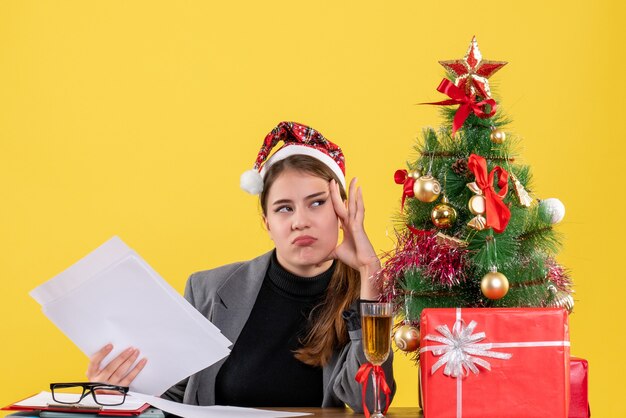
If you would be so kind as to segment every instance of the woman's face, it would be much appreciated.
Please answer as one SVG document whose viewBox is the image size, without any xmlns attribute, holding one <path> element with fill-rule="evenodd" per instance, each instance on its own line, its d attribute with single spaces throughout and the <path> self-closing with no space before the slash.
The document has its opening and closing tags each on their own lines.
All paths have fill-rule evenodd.
<svg viewBox="0 0 626 418">
<path fill-rule="evenodd" d="M 339 221 L 334 209 L 330 196 L 329 182 L 321 178 L 303 172 L 287 169 L 276 178 L 267 195 L 265 222 L 268 232 L 276 247 L 277 257 L 281 265 L 290 272 L 305 277 L 309 277 L 319 274 L 330 267 L 332 260 L 325 260 L 337 246 L 339 230 Z"/>
</svg>

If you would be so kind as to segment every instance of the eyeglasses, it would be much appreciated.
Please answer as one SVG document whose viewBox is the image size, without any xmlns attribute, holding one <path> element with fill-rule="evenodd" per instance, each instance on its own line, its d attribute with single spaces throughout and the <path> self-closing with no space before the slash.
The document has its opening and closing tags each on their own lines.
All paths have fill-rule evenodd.
<svg viewBox="0 0 626 418">
<path fill-rule="evenodd" d="M 70 383 L 51 383 L 50 388 L 53 400 L 58 403 L 63 404 L 77 404 L 90 394 L 96 404 L 103 406 L 114 406 L 123 404 L 130 387 L 126 387 L 95 382 L 72 382 Z M 106 391 L 106 393 L 101 392 Z"/>
</svg>

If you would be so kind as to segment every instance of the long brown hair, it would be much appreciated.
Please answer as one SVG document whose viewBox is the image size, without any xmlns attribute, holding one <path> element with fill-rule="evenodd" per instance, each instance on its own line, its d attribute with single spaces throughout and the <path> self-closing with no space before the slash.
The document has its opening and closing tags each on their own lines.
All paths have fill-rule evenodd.
<svg viewBox="0 0 626 418">
<path fill-rule="evenodd" d="M 337 259 L 336 266 L 322 302 L 312 310 L 308 333 L 301 341 L 302 347 L 295 351 L 295 357 L 306 364 L 314 366 L 324 366 L 329 362 L 335 348 L 344 346 L 348 341 L 348 333 L 342 314 L 359 297 L 360 287 L 360 273 Z M 271 187 L 280 174 L 287 170 L 292 170 L 312 175 L 328 181 L 334 179 L 339 185 L 342 200 L 346 200 L 346 192 L 336 176 L 329 167 L 317 159 L 306 155 L 293 155 L 275 163 L 265 172 L 263 192 L 259 196 L 263 214 L 267 215 L 267 195 Z"/>
</svg>

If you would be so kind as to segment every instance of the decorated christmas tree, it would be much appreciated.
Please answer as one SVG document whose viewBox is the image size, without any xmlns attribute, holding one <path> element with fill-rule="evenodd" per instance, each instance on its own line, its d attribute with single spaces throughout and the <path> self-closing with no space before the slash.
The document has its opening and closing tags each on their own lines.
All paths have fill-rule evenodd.
<svg viewBox="0 0 626 418">
<path fill-rule="evenodd" d="M 401 211 L 398 220 L 396 248 L 389 254 L 380 276 L 386 299 L 395 302 L 403 320 L 395 335 L 398 348 L 413 352 L 419 345 L 419 315 L 424 308 L 459 307 L 565 307 L 570 313 L 573 307 L 572 284 L 565 268 L 556 261 L 561 239 L 554 227 L 564 217 L 564 207 L 558 199 L 540 199 L 533 193 L 530 167 L 519 162 L 519 139 L 506 129 L 509 120 L 493 97 L 488 79 L 504 66 L 507 62 L 483 60 L 475 37 L 463 59 L 440 62 L 448 73 L 436 90 L 448 96 L 447 100 L 424 104 L 441 106 L 444 123 L 439 129 L 425 128 L 416 146 L 417 158 L 407 163 L 408 167 L 395 173 L 395 182 L 402 187 Z"/>
</svg>

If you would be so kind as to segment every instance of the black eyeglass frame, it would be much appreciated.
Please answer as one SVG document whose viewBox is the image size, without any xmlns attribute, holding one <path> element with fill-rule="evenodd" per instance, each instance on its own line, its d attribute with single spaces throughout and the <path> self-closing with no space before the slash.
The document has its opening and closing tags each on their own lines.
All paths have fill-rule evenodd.
<svg viewBox="0 0 626 418">
<path fill-rule="evenodd" d="M 70 405 L 79 403 L 86 397 L 91 394 L 95 403 L 102 406 L 117 406 L 122 405 L 125 401 L 126 396 L 129 390 L 129 387 L 107 384 L 108 383 L 92 382 L 65 382 L 61 383 L 50 383 L 50 388 L 53 400 L 58 403 Z M 72 387 L 82 387 L 82 393 L 78 401 L 70 402 L 60 400 L 55 397 L 55 389 L 68 388 Z M 120 395 L 123 396 L 121 402 L 117 403 L 103 403 L 99 402 L 96 396 L 96 390 L 106 390 L 119 392 Z"/>
</svg>

